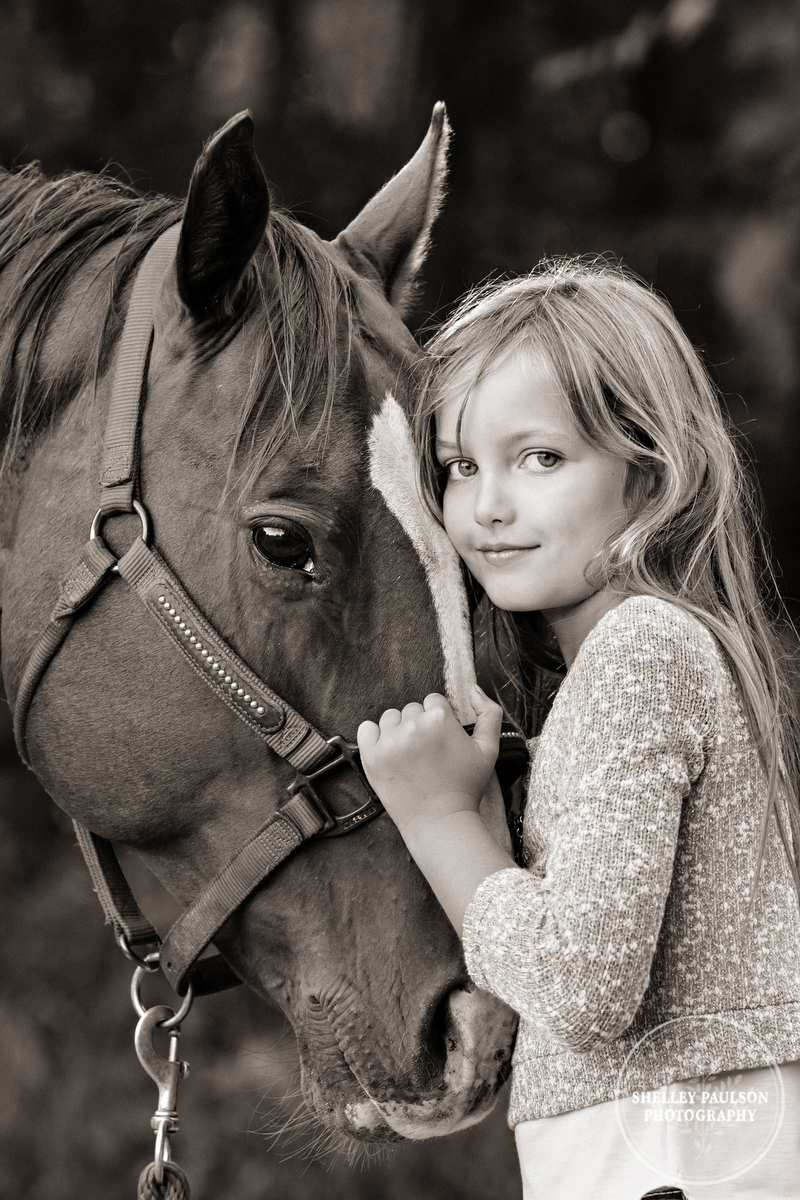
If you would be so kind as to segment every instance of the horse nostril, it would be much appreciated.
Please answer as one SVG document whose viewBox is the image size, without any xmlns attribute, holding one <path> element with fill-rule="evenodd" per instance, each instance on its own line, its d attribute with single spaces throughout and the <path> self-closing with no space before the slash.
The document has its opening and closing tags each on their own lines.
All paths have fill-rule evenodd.
<svg viewBox="0 0 800 1200">
<path fill-rule="evenodd" d="M 321 1009 L 322 1005 L 320 999 L 315 995 L 308 995 L 308 1004 L 310 1008 L 318 1010 Z"/>
<path fill-rule="evenodd" d="M 444 1072 L 448 1055 L 455 1047 L 449 1034 L 448 1029 L 450 1023 L 448 1010 L 449 1000 L 449 991 L 442 996 L 433 1013 L 424 1040 L 424 1046 L 427 1053 L 427 1072 L 431 1081 L 440 1079 Z"/>
</svg>

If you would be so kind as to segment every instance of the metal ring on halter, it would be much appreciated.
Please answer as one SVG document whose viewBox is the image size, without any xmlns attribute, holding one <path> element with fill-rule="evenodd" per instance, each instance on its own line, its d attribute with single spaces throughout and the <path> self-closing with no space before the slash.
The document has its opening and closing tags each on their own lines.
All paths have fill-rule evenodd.
<svg viewBox="0 0 800 1200">
<path fill-rule="evenodd" d="M 122 951 L 128 959 L 139 967 L 151 972 L 157 971 L 159 966 L 158 962 L 149 962 L 153 955 L 151 954 L 143 958 L 134 951 L 129 944 L 126 936 L 124 932 L 120 932 L 117 938 L 117 943 Z"/>
<path fill-rule="evenodd" d="M 155 951 L 147 955 L 142 965 L 137 967 L 134 973 L 131 984 L 131 998 L 133 1006 L 139 1017 L 143 1017 L 147 1012 L 140 995 L 141 982 L 145 974 L 149 973 L 158 968 L 159 952 Z M 180 1008 L 169 1018 L 159 1023 L 157 1027 L 166 1031 L 170 1031 L 180 1025 L 187 1015 L 192 1005 L 194 996 L 192 985 L 189 983 Z"/>
<path fill-rule="evenodd" d="M 150 520 L 148 512 L 140 502 L 134 499 L 132 502 L 133 509 L 140 518 L 142 529 L 141 536 L 143 541 L 148 545 L 151 534 Z M 116 515 L 111 513 L 105 513 L 100 508 L 93 519 L 90 531 L 90 540 L 94 540 L 99 535 L 99 531 L 105 518 L 111 515 Z M 120 514 L 124 511 L 120 509 Z"/>
</svg>

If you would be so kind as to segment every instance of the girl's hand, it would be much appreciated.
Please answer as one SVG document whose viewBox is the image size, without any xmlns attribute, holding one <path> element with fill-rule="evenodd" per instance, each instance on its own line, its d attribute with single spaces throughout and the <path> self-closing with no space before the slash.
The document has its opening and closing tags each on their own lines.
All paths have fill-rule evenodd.
<svg viewBox="0 0 800 1200">
<path fill-rule="evenodd" d="M 439 694 L 428 695 L 422 703 L 385 711 L 378 724 L 364 721 L 358 729 L 357 738 L 365 773 L 398 828 L 408 848 L 460 937 L 464 914 L 478 886 L 488 875 L 515 865 L 512 858 L 499 846 L 479 815 L 479 803 L 488 785 L 497 756 L 503 711 L 475 685 L 470 698 L 478 718 L 471 738 L 460 726 L 447 700 Z"/>
<path fill-rule="evenodd" d="M 370 721 L 363 722 L 358 729 L 357 738 L 365 773 L 404 837 L 411 835 L 417 838 L 422 828 L 456 812 L 477 811 L 496 762 L 503 711 L 475 684 L 470 699 L 478 717 L 471 737 L 463 730 L 446 698 L 436 693 L 427 696 L 422 704 L 410 703 L 401 711 L 392 708 L 383 713 L 378 724 Z"/>
</svg>

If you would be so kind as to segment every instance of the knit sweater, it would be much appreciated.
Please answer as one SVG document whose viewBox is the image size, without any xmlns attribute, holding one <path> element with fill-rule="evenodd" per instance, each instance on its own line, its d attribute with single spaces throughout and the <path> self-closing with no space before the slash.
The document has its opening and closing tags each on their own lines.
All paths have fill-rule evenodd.
<svg viewBox="0 0 800 1200">
<path fill-rule="evenodd" d="M 715 639 L 702 623 L 675 605 L 650 597 L 629 597 L 601 619 L 585 640 L 553 703 L 534 752 L 524 824 L 524 841 L 531 865 L 499 871 L 481 883 L 464 917 L 463 941 L 468 969 L 475 983 L 509 1003 L 520 1014 L 508 1124 L 574 1110 L 615 1098 L 620 1070 L 645 1033 L 679 1017 L 716 1013 L 727 1020 L 673 1022 L 632 1057 L 625 1069 L 625 1095 L 710 1073 L 800 1059 L 800 912 L 783 847 L 772 817 L 753 917 L 746 916 L 767 783 L 728 667 Z"/>
</svg>

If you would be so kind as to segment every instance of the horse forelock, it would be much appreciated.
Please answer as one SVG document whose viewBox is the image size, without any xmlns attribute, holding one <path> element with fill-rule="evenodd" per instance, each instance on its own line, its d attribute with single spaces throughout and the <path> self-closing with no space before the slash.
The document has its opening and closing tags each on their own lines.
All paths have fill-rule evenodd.
<svg viewBox="0 0 800 1200">
<path fill-rule="evenodd" d="M 121 331 L 125 290 L 149 246 L 169 225 L 180 219 L 180 201 L 161 196 L 142 196 L 112 177 L 76 171 L 49 181 L 33 163 L 16 172 L 0 171 L 0 433 L 3 443 L 0 473 L 10 464 L 17 449 L 46 425 L 82 388 L 97 380 Z M 353 303 L 350 281 L 323 247 L 320 239 L 285 212 L 273 206 L 266 236 L 244 276 L 238 307 L 215 323 L 199 324 L 194 333 L 193 357 L 201 361 L 222 351 L 245 320 L 255 323 L 257 350 L 238 412 L 232 412 L 234 442 L 245 485 L 253 480 L 290 438 L 297 435 L 312 406 L 316 405 L 313 427 L 303 429 L 303 443 L 325 449 L 337 384 L 349 364 Z M 41 360 L 47 336 L 76 273 L 98 252 L 115 242 L 119 244 L 94 282 L 101 298 L 98 331 L 84 362 L 73 363 L 57 387 L 40 387 Z"/>
<path fill-rule="evenodd" d="M 235 458 L 240 464 L 239 475 L 243 489 L 252 485 L 277 453 L 293 438 L 309 456 L 322 458 L 327 445 L 338 385 L 349 369 L 352 344 L 355 303 L 349 278 L 325 251 L 319 238 L 284 211 L 272 209 L 263 248 L 257 257 L 252 283 L 249 316 L 262 323 L 248 386 L 240 407 L 235 445 Z M 313 423 L 306 427 L 313 407 Z"/>
<path fill-rule="evenodd" d="M 414 447 L 410 426 L 401 407 L 392 395 L 387 395 L 373 422 L 369 437 L 371 481 L 409 538 L 423 566 L 433 602 L 443 655 L 446 693 L 460 720 L 465 723 L 475 719 L 469 700 L 469 691 L 475 680 L 471 627 L 466 594 L 458 556 L 444 529 L 436 521 L 423 501 L 418 487 Z"/>
</svg>

